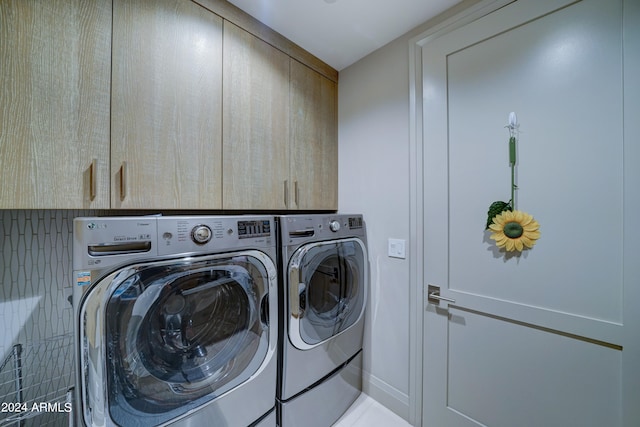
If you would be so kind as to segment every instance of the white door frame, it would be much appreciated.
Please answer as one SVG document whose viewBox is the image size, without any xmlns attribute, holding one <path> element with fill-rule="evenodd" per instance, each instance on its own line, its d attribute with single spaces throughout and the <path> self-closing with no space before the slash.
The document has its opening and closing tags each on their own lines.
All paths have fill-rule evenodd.
<svg viewBox="0 0 640 427">
<path fill-rule="evenodd" d="M 424 45 L 439 37 L 486 15 L 516 0 L 483 0 L 409 40 L 409 103 L 410 163 L 409 168 L 410 186 L 410 230 L 414 231 L 409 250 L 410 280 L 410 310 L 409 335 L 410 339 L 409 360 L 409 422 L 415 426 L 420 426 L 422 421 L 423 335 L 423 323 L 425 295 L 423 286 L 424 280 L 423 258 L 424 254 L 423 223 L 424 204 L 423 189 L 423 151 L 422 64 L 422 49 Z"/>
<path fill-rule="evenodd" d="M 409 422 L 415 426 L 422 426 L 423 366 L 423 322 L 425 301 L 423 260 L 424 252 L 423 219 L 425 199 L 423 193 L 423 144 L 422 49 L 424 45 L 437 38 L 484 16 L 516 0 L 480 0 L 460 13 L 431 28 L 409 40 L 409 154 L 410 230 L 414 230 L 414 236 L 410 241 L 409 255 L 410 271 L 410 295 L 409 404 Z M 640 26 L 629 25 L 640 17 L 640 2 L 626 1 L 624 18 L 627 33 L 634 36 L 626 38 L 625 57 L 625 102 L 624 109 L 625 121 L 624 138 L 629 141 L 640 136 L 640 125 L 637 121 L 640 111 L 640 77 L 634 77 L 626 70 L 640 69 L 640 52 L 640 37 Z M 637 379 L 623 377 L 623 425 L 628 426 L 640 418 L 640 406 L 631 404 L 640 401 L 640 386 L 634 383 Z M 637 303 L 640 299 L 640 285 L 625 289 L 623 313 L 629 324 L 640 325 L 640 311 Z M 625 144 L 625 182 L 640 182 L 640 168 L 631 164 L 640 158 L 640 144 Z M 625 216 L 624 222 L 625 232 L 624 250 L 627 254 L 632 253 L 631 248 L 640 242 L 640 228 L 635 223 L 638 219 Z M 640 211 L 640 190 L 634 192 L 626 190 L 624 203 L 636 212 Z M 623 368 L 633 360 L 640 360 L 640 344 L 626 347 L 627 356 L 623 361 Z M 640 277 L 640 263 L 626 262 L 623 275 L 630 277 Z M 627 343 L 632 342 L 625 336 Z"/>
</svg>

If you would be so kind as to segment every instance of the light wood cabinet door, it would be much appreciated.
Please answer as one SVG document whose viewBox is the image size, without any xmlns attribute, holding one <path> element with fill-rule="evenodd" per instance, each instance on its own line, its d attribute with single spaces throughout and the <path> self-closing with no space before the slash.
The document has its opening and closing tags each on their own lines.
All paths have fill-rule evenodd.
<svg viewBox="0 0 640 427">
<path fill-rule="evenodd" d="M 137 1 L 115 0 L 113 6 L 113 66 L 112 89 L 112 162 L 111 166 L 112 188 L 112 208 L 177 209 L 215 209 L 221 207 L 222 35 L 222 19 L 189 0 L 143 0 Z"/>
<path fill-rule="evenodd" d="M 225 20 L 224 25 L 224 73 L 223 132 L 223 208 L 228 209 L 286 209 L 289 181 L 289 57 L 246 31 Z"/>
<path fill-rule="evenodd" d="M 291 110 L 290 138 L 291 144 L 291 179 L 293 183 L 292 197 L 295 208 L 301 210 L 337 210 L 338 149 L 337 142 L 337 84 L 292 58 L 291 63 L 291 84 L 290 88 Z"/>
<path fill-rule="evenodd" d="M 109 136 L 109 99 L 111 16 L 110 1 L 60 0 L 1 0 L 0 8 L 0 208 L 14 208 L 27 209 L 106 208 L 109 204 L 108 164 Z"/>
</svg>

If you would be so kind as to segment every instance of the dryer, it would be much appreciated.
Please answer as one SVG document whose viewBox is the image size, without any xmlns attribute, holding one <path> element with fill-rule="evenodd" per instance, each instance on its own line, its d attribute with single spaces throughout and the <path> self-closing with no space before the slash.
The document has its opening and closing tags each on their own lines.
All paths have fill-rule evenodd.
<svg viewBox="0 0 640 427">
<path fill-rule="evenodd" d="M 369 285 L 368 261 L 365 224 L 362 215 L 293 215 L 279 217 L 281 246 L 280 324 L 281 328 L 279 351 L 278 418 L 280 427 L 326 427 L 332 425 L 358 397 L 362 388 L 362 351 L 365 309 Z"/>
<path fill-rule="evenodd" d="M 77 405 L 76 420 L 79 425 L 96 426 L 210 425 L 236 427 L 272 427 L 276 425 L 275 398 L 277 371 L 277 316 L 278 310 L 276 252 L 277 239 L 274 218 L 269 216 L 142 216 L 75 218 L 74 223 L 73 265 L 75 281 L 73 294 L 76 328 Z"/>
</svg>

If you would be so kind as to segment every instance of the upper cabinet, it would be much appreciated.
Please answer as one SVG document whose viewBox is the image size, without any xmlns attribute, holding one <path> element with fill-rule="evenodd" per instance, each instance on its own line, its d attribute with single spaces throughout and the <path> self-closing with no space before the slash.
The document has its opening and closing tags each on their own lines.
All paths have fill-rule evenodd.
<svg viewBox="0 0 640 427">
<path fill-rule="evenodd" d="M 223 177 L 223 205 L 224 209 L 315 210 L 337 210 L 337 84 L 244 30 L 226 21 L 224 26 Z"/>
<path fill-rule="evenodd" d="M 337 101 L 337 84 L 310 68 L 292 59 L 290 70 L 290 97 L 291 119 L 290 123 L 291 159 L 291 179 L 293 183 L 293 203 L 296 209 L 305 210 L 337 210 L 338 188 Z"/>
<path fill-rule="evenodd" d="M 57 0 L 1 0 L 0 6 L 0 131 L 0 208 L 109 208 L 109 99 L 111 20 L 111 1 Z"/>
<path fill-rule="evenodd" d="M 337 71 L 224 0 L 1 0 L 0 5 L 0 181 L 0 208 L 48 209 L 267 210 L 337 210 Z"/>
<path fill-rule="evenodd" d="M 288 208 L 287 191 L 289 177 L 289 56 L 246 31 L 225 20 L 224 26 L 223 157 L 223 208 L 228 209 L 259 209 L 280 210 Z"/>
<path fill-rule="evenodd" d="M 222 19 L 204 8 L 190 1 L 172 0 L 146 1 L 115 0 L 113 6 L 113 60 L 111 126 L 111 208 L 170 209 L 219 209 L 222 205 L 222 153 L 221 149 L 222 111 Z"/>
</svg>

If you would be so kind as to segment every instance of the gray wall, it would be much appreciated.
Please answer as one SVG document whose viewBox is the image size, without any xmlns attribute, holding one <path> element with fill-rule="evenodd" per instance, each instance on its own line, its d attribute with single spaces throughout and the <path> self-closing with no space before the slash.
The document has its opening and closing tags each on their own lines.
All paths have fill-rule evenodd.
<svg viewBox="0 0 640 427">
<path fill-rule="evenodd" d="M 409 169 L 410 159 L 409 122 L 409 40 L 479 1 L 467 0 L 397 39 L 340 72 L 339 82 L 339 209 L 343 212 L 360 212 L 364 214 L 368 232 L 369 258 L 371 265 L 371 293 L 365 345 L 365 389 L 368 394 L 406 419 L 410 419 L 410 327 L 409 298 L 416 293 L 410 289 L 410 270 L 408 249 L 413 236 L 409 226 L 410 216 Z M 388 238 L 406 239 L 407 259 L 388 258 Z"/>
<path fill-rule="evenodd" d="M 365 391 L 406 419 L 408 414 L 409 318 L 409 260 L 387 257 L 388 238 L 404 239 L 408 242 L 411 236 L 409 228 L 409 149 L 408 112 L 409 108 L 408 43 L 401 39 L 379 50 L 341 72 L 339 80 L 339 206 L 341 212 L 363 212 L 368 232 L 369 257 L 371 273 L 371 293 L 367 315 L 367 329 L 365 343 Z"/>
</svg>

